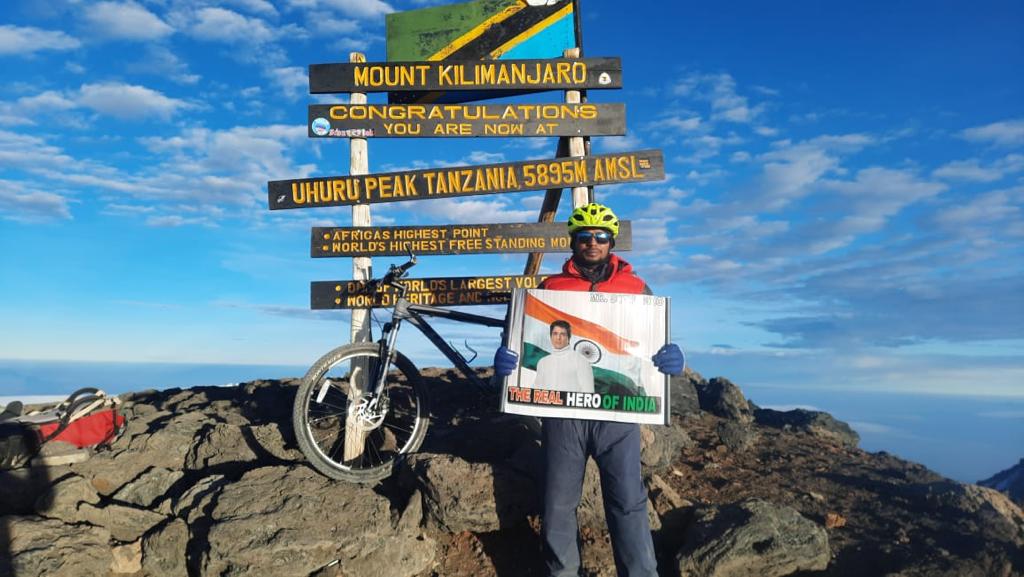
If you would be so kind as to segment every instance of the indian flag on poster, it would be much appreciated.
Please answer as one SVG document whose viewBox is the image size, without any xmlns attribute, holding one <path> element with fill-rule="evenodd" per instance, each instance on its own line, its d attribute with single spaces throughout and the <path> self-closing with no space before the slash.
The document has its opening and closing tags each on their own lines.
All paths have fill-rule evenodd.
<svg viewBox="0 0 1024 577">
<path fill-rule="evenodd" d="M 656 370 L 650 357 L 669 339 L 669 302 L 667 298 L 648 295 L 517 289 L 513 293 L 509 319 L 507 346 L 519 354 L 520 362 L 516 372 L 506 378 L 502 402 L 503 412 L 529 415 L 662 424 L 668 420 L 668 378 Z"/>
<path fill-rule="evenodd" d="M 535 370 L 540 360 L 553 352 L 550 345 L 551 323 L 561 320 L 570 326 L 569 348 L 577 352 L 591 363 L 595 393 L 644 394 L 644 390 L 640 384 L 641 360 L 637 355 L 639 343 L 594 322 L 578 317 L 544 302 L 532 294 L 527 294 L 525 298 L 524 347 L 521 366 Z"/>
</svg>

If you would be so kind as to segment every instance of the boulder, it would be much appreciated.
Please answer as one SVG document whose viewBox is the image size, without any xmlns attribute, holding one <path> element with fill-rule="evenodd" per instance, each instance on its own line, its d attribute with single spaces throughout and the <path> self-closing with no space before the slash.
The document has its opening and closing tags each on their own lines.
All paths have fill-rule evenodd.
<svg viewBox="0 0 1024 577">
<path fill-rule="evenodd" d="M 305 575 L 335 563 L 344 575 L 372 575 L 376 577 L 405 577 L 418 574 L 430 567 L 434 560 L 435 542 L 416 533 L 398 533 L 393 526 L 389 501 L 369 488 L 360 485 L 335 482 L 304 466 L 261 467 L 247 472 L 238 481 L 226 485 L 216 497 L 204 522 L 208 524 L 206 539 L 192 539 L 198 549 L 189 553 L 197 559 L 197 573 L 201 575 Z"/>
<path fill-rule="evenodd" d="M 1019 506 L 1024 507 L 1024 457 L 1017 464 L 994 475 L 984 480 L 978 481 L 978 485 L 994 489 L 1002 492 L 1007 495 Z"/>
<path fill-rule="evenodd" d="M 727 379 L 720 377 L 715 377 L 706 383 L 697 387 L 700 408 L 722 417 L 743 422 L 751 422 L 753 418 L 752 410 L 740 388 Z"/>
<path fill-rule="evenodd" d="M 175 576 L 187 574 L 186 557 L 189 532 L 187 524 L 182 519 L 172 519 L 170 522 L 156 528 L 145 536 L 142 540 L 142 555 L 141 564 L 145 574 L 155 576 Z"/>
<path fill-rule="evenodd" d="M 78 508 L 78 515 L 80 519 L 94 525 L 105 528 L 116 540 L 127 543 L 135 541 L 148 531 L 165 520 L 165 516 L 155 512 L 113 503 L 100 507 L 87 503 L 82 503 Z"/>
<path fill-rule="evenodd" d="M 0 560 L 0 572 L 16 576 L 79 577 L 83 575 L 107 575 L 112 567 L 113 558 L 109 545 L 110 533 L 103 528 L 86 525 L 70 525 L 58 520 L 31 516 L 15 517 L 0 517 L 0 532 L 6 535 L 5 554 Z"/>
<path fill-rule="evenodd" d="M 122 437 L 115 445 L 115 450 L 96 454 L 89 461 L 71 466 L 74 471 L 90 481 L 101 495 L 110 496 L 149 469 L 158 468 L 173 470 L 182 470 L 198 434 L 206 426 L 214 423 L 212 418 L 200 412 L 188 412 L 171 416 L 155 430 L 139 434 L 129 439 Z"/>
<path fill-rule="evenodd" d="M 184 476 L 184 472 L 155 467 L 146 471 L 139 477 L 120 488 L 114 495 L 115 500 L 134 505 L 143 508 L 149 508 L 156 502 L 164 497 L 172 486 Z"/>
<path fill-rule="evenodd" d="M 754 414 L 756 422 L 760 425 L 775 428 L 800 431 L 850 447 L 857 447 L 860 439 L 858 434 L 846 423 L 836 419 L 828 413 L 801 409 L 786 411 L 779 411 L 768 409 L 757 409 Z"/>
<path fill-rule="evenodd" d="M 696 513 L 694 521 L 686 531 L 683 546 L 677 556 L 680 577 L 781 577 L 800 571 L 822 571 L 828 566 L 830 555 L 827 533 L 824 528 L 805 518 L 795 509 L 766 501 L 752 499 L 728 506 L 700 508 Z"/>
<path fill-rule="evenodd" d="M 729 420 L 720 422 L 716 427 L 716 431 L 721 442 L 732 451 L 739 452 L 745 451 L 753 445 L 758 436 L 751 424 L 740 421 Z"/>
<path fill-rule="evenodd" d="M 401 482 L 408 488 L 421 490 L 425 515 L 435 526 L 449 532 L 473 531 L 486 532 L 525 523 L 528 515 L 539 510 L 539 489 L 533 480 L 507 465 L 486 463 L 472 463 L 451 455 L 421 453 L 408 459 L 401 474 Z"/>
<path fill-rule="evenodd" d="M 687 367 L 682 375 L 675 375 L 670 378 L 670 394 L 671 402 L 670 411 L 673 416 L 685 417 L 700 414 L 700 402 L 697 388 L 706 384 L 703 378 L 697 373 Z"/>
<path fill-rule="evenodd" d="M 695 444 L 684 429 L 679 426 L 655 426 L 641 425 L 641 463 L 647 472 L 659 472 L 664 470 L 674 461 L 679 458 L 682 449 L 691 447 Z"/>
<path fill-rule="evenodd" d="M 42 495 L 36 500 L 35 507 L 36 513 L 44 517 L 58 519 L 73 523 L 81 520 L 78 510 L 80 504 L 87 503 L 94 505 L 100 503 L 100 497 L 91 484 L 83 478 L 77 475 L 68 475 L 51 486 L 47 492 Z"/>
<path fill-rule="evenodd" d="M 199 470 L 214 466 L 232 463 L 249 463 L 257 460 L 257 455 L 250 445 L 249 438 L 251 434 L 247 428 L 232 424 L 218 423 L 201 431 L 196 442 L 192 447 L 185 460 L 185 467 L 189 470 Z"/>
</svg>

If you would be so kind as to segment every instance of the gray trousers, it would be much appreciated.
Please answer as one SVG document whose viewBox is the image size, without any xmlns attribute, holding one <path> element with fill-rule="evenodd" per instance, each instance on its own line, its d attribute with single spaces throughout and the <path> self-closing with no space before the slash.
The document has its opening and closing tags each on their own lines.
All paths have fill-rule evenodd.
<svg viewBox="0 0 1024 577">
<path fill-rule="evenodd" d="M 640 430 L 638 424 L 569 419 L 547 418 L 543 420 L 543 442 L 546 462 L 542 534 L 545 562 L 551 577 L 576 577 L 580 570 L 580 546 L 577 511 L 580 502 L 587 458 L 592 455 L 598 465 L 607 524 L 610 532 L 618 577 L 657 577 L 657 569 L 647 513 L 647 493 L 642 481 L 640 458 Z"/>
</svg>

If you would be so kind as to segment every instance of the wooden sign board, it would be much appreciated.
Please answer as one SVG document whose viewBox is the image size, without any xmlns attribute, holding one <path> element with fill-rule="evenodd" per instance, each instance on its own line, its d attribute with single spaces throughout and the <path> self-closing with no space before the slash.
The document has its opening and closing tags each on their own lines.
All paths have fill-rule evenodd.
<svg viewBox="0 0 1024 577">
<path fill-rule="evenodd" d="M 510 302 L 512 288 L 536 288 L 547 275 L 525 276 L 517 275 L 505 276 L 428 278 L 403 280 L 411 289 L 405 296 L 411 303 L 435 306 L 453 306 L 504 304 Z M 393 287 L 379 287 L 375 293 L 367 290 L 366 281 L 349 281 L 315 281 L 311 283 L 311 309 L 316 310 L 369 308 L 377 308 L 393 306 L 397 299 L 397 294 Z"/>
<path fill-rule="evenodd" d="M 584 59 L 553 59 L 419 62 L 375 63 L 335 63 L 309 65 L 310 94 L 359 92 L 364 93 L 434 90 L 438 91 L 459 90 L 577 90 L 622 88 L 621 62 L 619 58 L 588 58 Z"/>
<path fill-rule="evenodd" d="M 549 2 L 518 0 L 476 0 L 469 2 L 451 4 L 389 14 L 385 17 L 387 60 L 392 62 L 413 61 L 527 59 L 560 58 L 565 50 L 578 46 L 573 0 L 556 0 Z M 416 102 L 463 102 L 508 95 L 523 92 L 510 90 L 486 91 L 449 90 L 444 92 L 391 92 L 388 100 L 393 103 Z"/>
<path fill-rule="evenodd" d="M 625 104 L 581 104 L 547 103 L 543 104 L 503 104 L 491 105 L 469 104 L 427 105 L 421 104 L 391 105 L 358 104 L 308 105 L 308 135 L 312 138 L 432 137 L 529 137 L 625 135 Z"/>
<path fill-rule="evenodd" d="M 564 223 L 517 223 L 513 224 L 486 224 L 384 227 L 313 227 L 311 234 L 311 257 L 398 256 L 412 253 L 418 255 L 448 255 L 497 253 L 570 252 L 569 237 Z M 621 221 L 615 251 L 631 250 L 631 224 L 627 221 Z"/>
<path fill-rule="evenodd" d="M 378 203 L 437 198 L 443 198 L 583 186 L 603 185 L 663 180 L 665 176 L 662 151 L 654 150 L 595 155 L 579 158 L 563 158 L 483 165 L 432 169 L 376 174 L 273 181 L 268 182 L 268 205 L 271 210 Z"/>
</svg>

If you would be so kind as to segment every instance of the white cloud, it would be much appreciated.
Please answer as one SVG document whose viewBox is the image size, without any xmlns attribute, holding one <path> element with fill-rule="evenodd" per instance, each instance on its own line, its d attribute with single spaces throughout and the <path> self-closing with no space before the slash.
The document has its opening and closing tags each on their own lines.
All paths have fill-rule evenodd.
<svg viewBox="0 0 1024 577">
<path fill-rule="evenodd" d="M 126 69 L 130 72 L 141 74 L 149 74 L 167 78 L 177 83 L 188 85 L 195 84 L 202 78 L 198 75 L 190 73 L 188 65 L 166 46 L 148 46 L 141 60 L 127 65 Z"/>
<path fill-rule="evenodd" d="M 640 137 L 634 134 L 622 136 L 604 137 L 597 141 L 597 148 L 603 152 L 618 152 L 632 150 L 636 150 L 642 147 L 642 141 Z"/>
<path fill-rule="evenodd" d="M 250 12 L 270 16 L 276 16 L 278 13 L 276 8 L 271 3 L 266 0 L 228 0 L 228 4 L 237 6 Z"/>
<path fill-rule="evenodd" d="M 77 101 L 80 105 L 100 113 L 122 119 L 142 119 L 153 116 L 163 119 L 171 118 L 177 111 L 194 107 L 185 101 L 168 97 L 158 91 L 141 86 L 118 83 L 84 84 L 80 89 Z"/>
<path fill-rule="evenodd" d="M 961 132 L 961 136 L 969 141 L 987 143 L 1004 146 L 1012 146 L 1024 144 L 1024 118 L 1001 121 L 981 126 L 966 129 Z"/>
<path fill-rule="evenodd" d="M 0 217 L 9 220 L 24 222 L 35 222 L 58 219 L 67 220 L 72 218 L 68 205 L 68 200 L 63 196 L 49 192 L 36 190 L 26 190 L 24 183 L 6 180 L 0 180 Z"/>
<path fill-rule="evenodd" d="M 89 25 L 89 30 L 107 39 L 122 40 L 148 41 L 161 39 L 172 34 L 174 29 L 157 16 L 142 6 L 133 2 L 98 2 L 87 7 L 85 17 Z"/>
<path fill-rule="evenodd" d="M 191 28 L 191 34 L 202 40 L 232 44 L 236 43 L 251 44 L 262 44 L 272 41 L 277 35 L 266 22 L 258 18 L 250 18 L 236 12 L 220 8 L 207 7 L 199 10 L 196 14 L 196 20 Z"/>
<path fill-rule="evenodd" d="M 58 147 L 48 144 L 40 137 L 25 135 L 0 129 L 0 165 L 9 168 L 14 167 L 26 169 L 43 166 L 63 168 L 74 164 L 74 159 L 68 156 Z"/>
<path fill-rule="evenodd" d="M 21 27 L 10 25 L 0 25 L 0 56 L 17 55 L 25 56 L 37 52 L 45 50 L 55 50 L 59 51 L 76 49 L 81 46 L 81 42 L 61 31 L 45 30 L 33 27 Z"/>
<path fill-rule="evenodd" d="M 338 18 L 329 12 L 325 11 L 316 11 L 306 14 L 306 28 L 316 35 L 323 36 L 333 36 L 350 35 L 359 32 L 360 24 L 358 20 Z"/>
<path fill-rule="evenodd" d="M 177 227 L 189 225 L 216 226 L 207 217 L 185 217 L 178 215 L 165 215 L 163 216 L 152 216 L 147 218 L 145 222 L 146 226 L 155 227 Z"/>
<path fill-rule="evenodd" d="M 933 171 L 933 176 L 950 180 L 960 180 L 978 182 L 993 182 L 999 180 L 1012 173 L 1024 170 L 1024 155 L 1016 154 L 1011 154 L 987 166 L 983 166 L 978 158 L 951 162 Z"/>
<path fill-rule="evenodd" d="M 276 86 L 277 85 L 286 96 L 291 99 L 296 99 L 308 93 L 309 87 L 308 75 L 305 67 L 292 66 L 272 69 L 266 72 Z"/>
<path fill-rule="evenodd" d="M 355 18 L 366 19 L 374 19 L 395 11 L 389 4 L 378 0 L 292 0 L 292 5 L 299 5 L 312 8 L 318 7 L 335 9 L 342 13 Z"/>
</svg>

